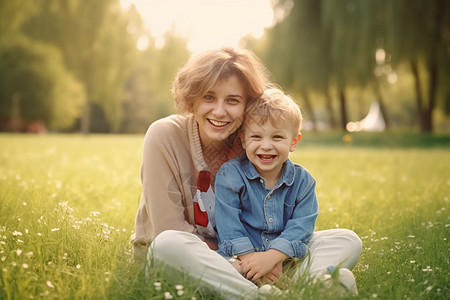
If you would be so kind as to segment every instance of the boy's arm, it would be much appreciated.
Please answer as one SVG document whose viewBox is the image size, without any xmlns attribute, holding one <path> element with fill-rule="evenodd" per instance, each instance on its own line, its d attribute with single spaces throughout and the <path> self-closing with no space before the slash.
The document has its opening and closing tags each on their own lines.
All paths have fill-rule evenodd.
<svg viewBox="0 0 450 300">
<path fill-rule="evenodd" d="M 215 219 L 218 236 L 219 246 L 219 253 L 225 256 L 243 255 L 254 251 L 254 247 L 251 242 L 245 229 L 240 219 L 240 213 L 241 211 L 239 194 L 243 184 L 239 187 L 236 178 L 241 178 L 239 172 L 231 165 L 223 166 L 219 171 L 216 176 L 215 183 Z M 234 178 L 234 186 L 229 179 L 229 178 Z"/>
<path fill-rule="evenodd" d="M 318 215 L 318 203 L 315 191 L 315 187 L 316 183 L 314 178 L 308 174 L 306 183 L 301 190 L 301 195 L 296 199 L 294 209 L 290 218 L 287 222 L 285 227 L 281 234 L 269 244 L 269 249 L 275 249 L 282 252 L 291 257 L 296 257 L 301 258 L 305 256 L 307 252 L 307 247 L 305 243 L 309 240 L 314 230 L 315 222 Z"/>
</svg>

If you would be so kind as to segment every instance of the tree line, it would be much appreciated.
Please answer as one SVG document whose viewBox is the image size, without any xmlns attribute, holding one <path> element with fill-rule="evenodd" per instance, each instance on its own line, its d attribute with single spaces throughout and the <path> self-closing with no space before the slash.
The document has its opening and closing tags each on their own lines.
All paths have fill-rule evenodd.
<svg viewBox="0 0 450 300">
<path fill-rule="evenodd" d="M 349 110 L 361 107 L 364 99 L 378 102 L 387 127 L 391 127 L 393 123 L 409 118 L 411 127 L 417 123 L 422 132 L 432 132 L 436 116 L 448 122 L 450 112 L 450 1 L 439 0 L 278 0 L 275 6 L 276 15 L 289 15 L 272 28 L 266 31 L 265 38 L 261 40 L 248 39 L 247 43 L 253 47 L 266 63 L 280 84 L 298 97 L 313 127 L 317 127 L 317 116 L 325 119 L 331 128 L 345 128 L 349 118 Z M 356 95 L 351 105 L 347 104 L 352 93 Z M 362 116 L 362 112 L 352 114 Z"/>
<path fill-rule="evenodd" d="M 371 101 L 379 103 L 387 127 L 418 127 L 424 132 L 430 132 L 438 125 L 448 129 L 450 112 L 450 1 L 441 0 L 279 0 L 273 2 L 276 22 L 259 40 L 247 36 L 241 43 L 256 53 L 271 72 L 274 80 L 299 102 L 312 128 L 345 129 L 346 124 L 365 115 Z M 170 91 L 171 83 L 178 68 L 186 62 L 190 55 L 186 40 L 176 34 L 174 29 L 167 32 L 163 46 L 157 45 L 134 7 L 123 10 L 119 0 L 84 1 L 80 0 L 0 0 L 0 130 L 38 130 L 44 128 L 54 131 L 83 132 L 143 132 L 152 121 L 174 112 Z"/>
<path fill-rule="evenodd" d="M 154 39 L 147 31 L 137 10 L 132 6 L 127 10 L 123 10 L 119 0 L 97 0 L 93 1 L 73 0 L 18 0 L 12 1 L 0 0 L 0 130 L 28 130 L 30 124 L 44 124 L 45 128 L 56 131 L 107 132 L 143 132 L 150 122 L 172 111 L 170 85 L 178 67 L 185 63 L 190 55 L 186 40 L 176 35 L 173 30 L 166 33 L 165 44 L 161 47 L 156 47 Z M 145 49 L 138 50 L 136 46 L 143 39 L 146 45 Z"/>
</svg>

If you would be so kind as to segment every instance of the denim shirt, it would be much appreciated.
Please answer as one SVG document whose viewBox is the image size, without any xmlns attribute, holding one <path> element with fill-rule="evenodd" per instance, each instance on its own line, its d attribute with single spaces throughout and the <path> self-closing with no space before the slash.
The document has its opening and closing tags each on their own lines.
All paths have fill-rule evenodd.
<svg viewBox="0 0 450 300">
<path fill-rule="evenodd" d="M 267 189 L 264 180 L 247 157 L 243 156 L 223 164 L 216 175 L 215 188 L 215 218 L 218 235 L 219 248 L 218 253 L 225 257 L 241 255 L 255 251 L 259 252 L 274 249 L 281 251 L 291 257 L 303 258 L 307 251 L 306 243 L 311 238 L 318 213 L 318 203 L 315 191 L 316 181 L 306 169 L 299 165 L 292 163 L 289 159 L 284 163 L 280 179 L 272 190 Z"/>
</svg>

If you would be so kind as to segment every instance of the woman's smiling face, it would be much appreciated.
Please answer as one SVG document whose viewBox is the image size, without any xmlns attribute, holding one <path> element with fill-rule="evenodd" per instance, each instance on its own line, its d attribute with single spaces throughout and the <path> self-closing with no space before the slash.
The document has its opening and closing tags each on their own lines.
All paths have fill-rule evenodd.
<svg viewBox="0 0 450 300">
<path fill-rule="evenodd" d="M 243 86 L 237 75 L 233 75 L 220 80 L 208 91 L 204 94 L 202 98 L 198 99 L 194 108 L 194 117 L 198 124 L 200 138 L 203 148 L 209 144 L 223 141 L 241 126 L 244 116 L 244 112 L 246 104 L 246 94 Z"/>
</svg>

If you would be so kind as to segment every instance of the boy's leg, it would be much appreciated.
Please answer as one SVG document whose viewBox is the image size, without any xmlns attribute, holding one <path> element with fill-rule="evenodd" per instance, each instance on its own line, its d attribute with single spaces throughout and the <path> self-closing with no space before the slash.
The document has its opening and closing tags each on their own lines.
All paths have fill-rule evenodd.
<svg viewBox="0 0 450 300">
<path fill-rule="evenodd" d="M 362 244 L 360 238 L 353 231 L 346 229 L 331 229 L 315 232 L 314 231 L 312 238 L 307 244 L 310 253 L 308 258 L 307 256 L 303 262 L 300 269 L 301 273 L 306 271 L 310 274 L 316 274 L 326 272 L 328 267 L 336 267 L 345 268 L 352 270 L 359 260 L 362 248 Z"/>
<path fill-rule="evenodd" d="M 169 230 L 163 232 L 157 236 L 151 244 L 148 253 L 148 262 L 153 260 L 157 263 L 164 263 L 173 268 L 186 273 L 194 278 L 202 281 L 221 293 L 229 296 L 226 298 L 239 298 L 258 294 L 258 287 L 253 283 L 245 278 L 223 257 L 212 250 L 194 234 L 180 231 Z M 145 272 L 151 272 L 151 267 L 149 263 Z"/>
<path fill-rule="evenodd" d="M 330 277 L 329 273 L 333 271 L 338 267 L 340 268 L 338 277 L 341 284 L 345 286 L 348 292 L 354 295 L 358 293 L 356 283 L 352 272 L 351 271 L 359 260 L 362 248 L 362 244 L 360 239 L 353 231 L 345 229 L 332 229 L 322 231 L 314 232 L 312 238 L 307 244 L 309 251 L 309 255 L 305 258 L 296 274 L 294 275 L 293 280 L 297 279 L 298 277 L 307 273 L 314 277 L 324 280 Z"/>
</svg>

